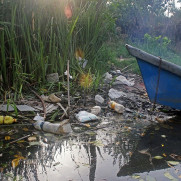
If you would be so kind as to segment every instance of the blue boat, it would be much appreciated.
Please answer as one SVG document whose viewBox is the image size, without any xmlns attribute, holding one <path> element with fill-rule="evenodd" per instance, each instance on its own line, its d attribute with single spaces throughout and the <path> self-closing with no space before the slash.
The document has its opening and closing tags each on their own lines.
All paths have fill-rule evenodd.
<svg viewBox="0 0 181 181">
<path fill-rule="evenodd" d="M 162 105 L 169 106 L 169 107 L 181 110 L 181 66 L 176 65 L 153 55 L 147 53 L 139 49 L 129 45 L 125 45 L 128 51 L 132 56 L 136 57 L 142 76 L 150 101 L 155 104 L 156 103 Z"/>
</svg>

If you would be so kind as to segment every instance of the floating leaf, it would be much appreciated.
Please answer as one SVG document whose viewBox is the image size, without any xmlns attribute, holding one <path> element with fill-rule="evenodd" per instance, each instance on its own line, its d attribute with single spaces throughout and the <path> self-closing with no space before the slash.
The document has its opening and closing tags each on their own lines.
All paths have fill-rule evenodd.
<svg viewBox="0 0 181 181">
<path fill-rule="evenodd" d="M 177 161 L 167 161 L 167 163 L 174 166 L 179 164 L 179 162 Z"/>
<path fill-rule="evenodd" d="M 175 181 L 179 180 L 174 177 L 168 172 L 167 172 L 163 174 L 165 175 L 164 176 L 171 180 Z"/>
<path fill-rule="evenodd" d="M 133 175 L 132 178 L 137 179 L 141 178 L 140 177 L 140 175 Z"/>
<path fill-rule="evenodd" d="M 12 167 L 15 168 L 18 166 L 20 160 L 25 159 L 23 156 L 19 155 L 14 155 L 15 159 L 12 160 Z"/>
<path fill-rule="evenodd" d="M 24 143 L 26 141 L 22 140 L 18 140 L 20 141 L 17 141 L 17 143 Z"/>
<path fill-rule="evenodd" d="M 29 131 L 28 128 L 23 128 L 23 131 Z"/>
<path fill-rule="evenodd" d="M 6 141 L 11 139 L 11 137 L 9 136 L 5 136 L 5 139 Z"/>
<path fill-rule="evenodd" d="M 165 157 L 167 156 L 165 153 L 161 154 Z"/>
<path fill-rule="evenodd" d="M 36 141 L 38 139 L 34 136 L 30 136 L 32 137 L 28 137 L 28 141 L 32 142 L 30 141 Z"/>
<path fill-rule="evenodd" d="M 162 138 L 166 138 L 166 135 L 161 135 Z"/>
<path fill-rule="evenodd" d="M 40 142 L 29 142 L 30 146 L 39 145 L 40 145 Z"/>
<path fill-rule="evenodd" d="M 156 156 L 152 158 L 156 159 L 163 159 L 163 157 L 161 156 Z"/>
<path fill-rule="evenodd" d="M 87 142 L 91 144 L 92 144 L 96 146 L 104 146 L 104 144 L 99 140 L 95 140 L 97 141 Z"/>
<path fill-rule="evenodd" d="M 145 149 L 138 151 L 139 153 L 144 154 L 148 152 L 149 148 L 148 148 L 146 149 Z"/>
<path fill-rule="evenodd" d="M 87 127 L 90 128 L 91 127 L 90 124 L 83 124 Z"/>
<path fill-rule="evenodd" d="M 155 178 L 150 176 L 146 176 L 146 180 L 149 181 L 156 181 L 156 179 Z"/>
<path fill-rule="evenodd" d="M 20 159 L 16 158 L 17 159 L 13 159 L 12 162 L 12 167 L 15 168 L 18 166 Z"/>
</svg>

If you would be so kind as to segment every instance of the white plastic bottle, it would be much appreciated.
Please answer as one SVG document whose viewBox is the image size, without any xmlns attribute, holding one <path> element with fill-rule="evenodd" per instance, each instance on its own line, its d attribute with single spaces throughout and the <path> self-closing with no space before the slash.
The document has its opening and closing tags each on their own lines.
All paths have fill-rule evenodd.
<svg viewBox="0 0 181 181">
<path fill-rule="evenodd" d="M 123 105 L 119 104 L 114 101 L 109 101 L 108 104 L 110 108 L 115 110 L 115 111 L 119 113 L 123 113 L 125 109 L 125 107 Z"/>
</svg>

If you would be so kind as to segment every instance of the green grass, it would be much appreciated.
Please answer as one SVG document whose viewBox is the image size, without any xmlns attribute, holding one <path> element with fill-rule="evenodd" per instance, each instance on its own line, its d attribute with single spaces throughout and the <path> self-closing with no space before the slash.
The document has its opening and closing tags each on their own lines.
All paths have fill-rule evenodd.
<svg viewBox="0 0 181 181">
<path fill-rule="evenodd" d="M 58 72 L 62 83 L 64 80 L 64 73 L 66 70 L 67 60 L 70 60 L 70 73 L 76 75 L 83 71 L 85 72 L 91 70 L 92 74 L 96 72 L 99 78 L 103 71 L 106 60 L 101 57 L 103 45 L 107 40 L 108 35 L 114 25 L 114 21 L 107 8 L 105 0 L 97 1 L 87 1 L 81 4 L 79 1 L 57 0 L 39 0 L 35 1 L 29 0 L 14 0 L 14 2 L 4 1 L 0 5 L 0 12 L 2 12 L 0 16 L 0 57 L 2 64 L 0 71 L 2 90 L 14 91 L 15 99 L 21 97 L 23 89 L 27 83 L 32 83 L 42 87 L 46 82 L 46 75 L 52 73 Z M 81 49 L 84 53 L 84 58 L 88 60 L 88 64 L 85 70 L 81 68 L 75 56 L 76 49 Z M 72 12 L 72 16 L 68 18 L 64 13 L 65 6 Z"/>
</svg>

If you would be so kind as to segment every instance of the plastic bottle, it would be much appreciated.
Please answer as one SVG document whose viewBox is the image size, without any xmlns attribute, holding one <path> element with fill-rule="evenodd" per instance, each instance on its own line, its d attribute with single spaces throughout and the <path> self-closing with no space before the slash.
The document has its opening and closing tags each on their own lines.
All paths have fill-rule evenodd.
<svg viewBox="0 0 181 181">
<path fill-rule="evenodd" d="M 17 120 L 10 116 L 0 116 L 0 124 L 11 124 L 15 122 L 17 122 Z"/>
<path fill-rule="evenodd" d="M 123 105 L 119 104 L 114 101 L 109 101 L 108 104 L 110 108 L 115 110 L 115 111 L 119 113 L 123 113 L 125 109 L 125 107 Z"/>
<path fill-rule="evenodd" d="M 66 134 L 72 132 L 71 126 L 70 126 L 68 118 L 67 120 L 65 120 L 60 123 L 52 123 L 45 121 L 39 120 L 37 121 L 33 124 L 36 129 L 51 133 L 58 134 Z"/>
</svg>

